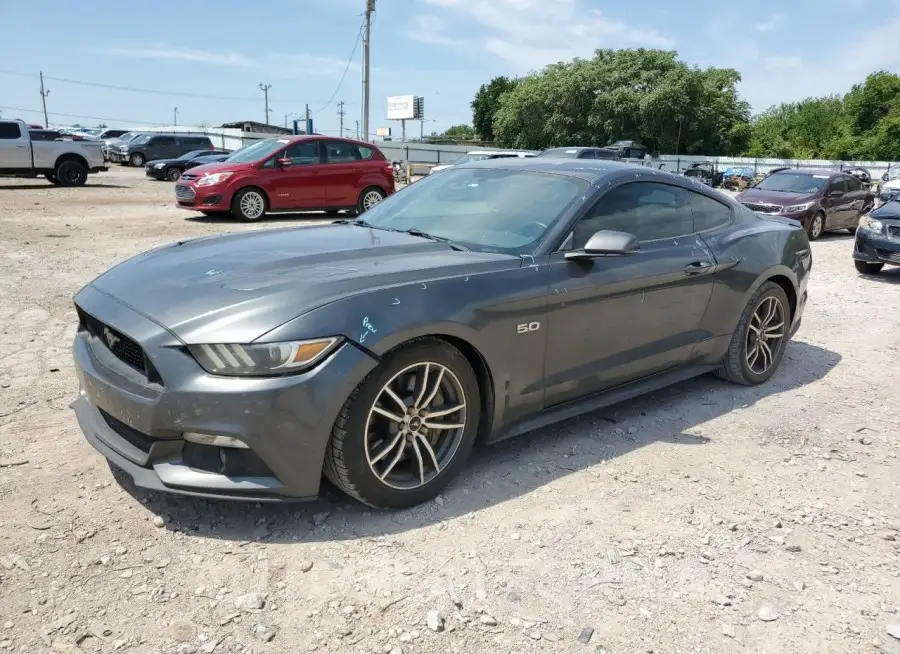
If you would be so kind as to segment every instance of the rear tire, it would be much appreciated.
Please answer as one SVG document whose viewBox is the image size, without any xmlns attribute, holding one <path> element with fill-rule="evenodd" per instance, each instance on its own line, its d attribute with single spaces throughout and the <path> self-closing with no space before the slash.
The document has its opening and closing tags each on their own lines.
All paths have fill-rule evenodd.
<svg viewBox="0 0 900 654">
<path fill-rule="evenodd" d="M 372 186 L 364 189 L 360 194 L 357 206 L 357 214 L 358 216 L 382 201 L 386 196 L 385 192 L 380 189 L 380 188 Z"/>
<path fill-rule="evenodd" d="M 87 180 L 88 172 L 87 168 L 79 162 L 71 160 L 67 160 L 59 163 L 54 171 L 53 176 L 57 179 L 60 186 L 69 187 L 75 187 L 84 186 Z"/>
<path fill-rule="evenodd" d="M 432 499 L 463 467 L 476 439 L 481 410 L 478 380 L 469 362 L 457 348 L 439 339 L 423 338 L 395 350 L 384 357 L 380 365 L 361 382 L 346 401 L 334 425 L 326 454 L 324 470 L 326 477 L 345 493 L 363 503 L 376 508 L 407 508 Z M 427 426 L 440 423 L 440 428 Z"/>
<path fill-rule="evenodd" d="M 880 273 L 884 266 L 882 263 L 872 263 L 856 260 L 854 260 L 855 267 L 858 272 L 865 275 L 874 275 Z"/>
<path fill-rule="evenodd" d="M 262 190 L 253 187 L 243 189 L 234 195 L 231 207 L 231 212 L 235 217 L 245 221 L 255 221 L 264 217 L 267 210 L 267 201 L 265 195 Z"/>
<path fill-rule="evenodd" d="M 783 358 L 790 335 L 791 319 L 790 304 L 784 290 L 776 283 L 767 280 L 754 294 L 745 308 L 732 337 L 723 365 L 715 374 L 721 378 L 742 385 L 756 385 L 767 381 L 777 370 Z M 766 319 L 770 312 L 777 314 Z M 781 335 L 776 340 L 776 333 Z"/>
</svg>

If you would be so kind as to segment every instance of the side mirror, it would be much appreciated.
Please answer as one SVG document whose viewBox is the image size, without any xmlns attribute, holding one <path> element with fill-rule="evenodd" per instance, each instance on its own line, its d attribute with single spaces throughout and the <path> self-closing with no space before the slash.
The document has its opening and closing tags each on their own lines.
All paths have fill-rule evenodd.
<svg viewBox="0 0 900 654">
<path fill-rule="evenodd" d="M 639 239 L 635 235 L 624 232 L 609 230 L 600 230 L 591 236 L 583 249 L 567 252 L 563 255 L 566 260 L 576 260 L 591 259 L 606 256 L 620 256 L 633 254 L 639 251 Z"/>
<path fill-rule="evenodd" d="M 291 158 L 284 157 L 280 158 L 277 158 L 275 162 L 280 167 L 287 167 L 291 166 L 292 162 Z"/>
<path fill-rule="evenodd" d="M 828 197 L 834 198 L 838 198 L 843 196 L 845 192 L 838 190 L 833 190 L 828 192 Z"/>
</svg>

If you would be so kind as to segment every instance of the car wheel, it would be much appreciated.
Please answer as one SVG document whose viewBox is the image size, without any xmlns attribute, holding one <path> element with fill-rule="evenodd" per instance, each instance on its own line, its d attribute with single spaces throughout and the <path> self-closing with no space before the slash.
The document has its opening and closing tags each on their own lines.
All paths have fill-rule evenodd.
<svg viewBox="0 0 900 654">
<path fill-rule="evenodd" d="M 181 176 L 181 172 L 176 168 L 168 168 L 165 175 L 166 179 L 173 182 L 178 180 Z"/>
<path fill-rule="evenodd" d="M 791 319 L 789 302 L 784 290 L 775 282 L 765 282 L 756 292 L 748 303 L 734 332 L 722 367 L 717 372 L 718 376 L 729 381 L 744 385 L 755 385 L 765 382 L 774 374 L 783 358 L 788 341 Z"/>
<path fill-rule="evenodd" d="M 854 264 L 857 271 L 862 274 L 869 275 L 879 274 L 885 265 L 881 263 L 872 263 L 856 260 L 854 260 Z"/>
<path fill-rule="evenodd" d="M 87 168 L 77 161 L 67 160 L 58 164 L 53 174 L 60 186 L 71 187 L 82 186 L 86 183 L 88 174 Z"/>
<path fill-rule="evenodd" d="M 254 188 L 248 188 L 240 191 L 235 195 L 232 204 L 232 214 L 236 217 L 246 221 L 255 221 L 261 218 L 265 215 L 267 208 L 266 198 L 261 190 Z"/>
<path fill-rule="evenodd" d="M 143 166 L 145 160 L 143 155 L 139 153 L 134 153 L 129 157 L 129 161 L 131 165 L 138 167 Z"/>
<path fill-rule="evenodd" d="M 407 508 L 431 499 L 456 475 L 464 464 L 475 442 L 481 410 L 478 380 L 469 362 L 459 350 L 446 342 L 435 339 L 423 339 L 386 355 L 379 367 L 360 383 L 345 403 L 333 428 L 325 460 L 325 475 L 342 491 L 365 504 L 378 508 Z"/>
<path fill-rule="evenodd" d="M 807 224 L 807 231 L 809 240 L 813 241 L 819 238 L 825 230 L 825 215 L 821 212 L 817 212 L 809 221 Z"/>
<path fill-rule="evenodd" d="M 357 213 L 361 214 L 370 209 L 374 206 L 382 201 L 386 196 L 382 190 L 376 187 L 368 187 L 362 191 L 359 197 L 357 209 Z"/>
<path fill-rule="evenodd" d="M 47 180 L 48 181 L 55 185 L 60 185 L 60 182 L 56 176 L 52 173 L 45 173 L 44 176 Z"/>
</svg>

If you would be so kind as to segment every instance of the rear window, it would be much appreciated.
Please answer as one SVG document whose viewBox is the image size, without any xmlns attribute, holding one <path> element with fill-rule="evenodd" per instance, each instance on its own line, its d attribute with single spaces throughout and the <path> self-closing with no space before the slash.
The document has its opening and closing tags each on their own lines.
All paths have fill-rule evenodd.
<svg viewBox="0 0 900 654">
<path fill-rule="evenodd" d="M 21 131 L 18 123 L 4 122 L 0 122 L 0 139 L 19 139 L 21 136 Z"/>
<path fill-rule="evenodd" d="M 204 137 L 188 137 L 183 139 L 186 146 L 190 147 L 194 147 L 211 146 L 211 142 L 208 138 Z"/>
</svg>

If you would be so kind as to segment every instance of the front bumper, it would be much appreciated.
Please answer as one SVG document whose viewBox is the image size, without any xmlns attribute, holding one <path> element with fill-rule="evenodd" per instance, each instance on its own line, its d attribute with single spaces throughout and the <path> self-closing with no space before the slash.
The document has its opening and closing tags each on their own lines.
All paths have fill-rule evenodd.
<svg viewBox="0 0 900 654">
<path fill-rule="evenodd" d="M 159 180 L 165 179 L 165 168 L 159 169 L 155 169 L 150 166 L 145 166 L 145 176 L 153 178 Z"/>
<path fill-rule="evenodd" d="M 900 265 L 900 233 L 897 237 L 876 234 L 859 228 L 856 233 L 853 254 L 855 260 L 871 263 L 881 263 L 891 265 Z"/>
<path fill-rule="evenodd" d="M 76 295 L 76 302 L 91 328 L 78 330 L 73 345 L 75 365 L 81 394 L 71 405 L 87 440 L 109 461 L 129 475 L 137 486 L 152 490 L 212 498 L 260 501 L 294 501 L 314 498 L 318 494 L 324 457 L 332 426 L 347 396 L 378 362 L 348 342 L 314 370 L 297 376 L 261 379 L 224 378 L 206 374 L 168 331 L 121 303 L 89 286 Z M 121 360 L 97 335 L 105 324 L 121 337 L 134 342 L 125 359 L 140 360 L 141 351 L 145 362 L 144 373 Z M 190 443 L 181 436 L 185 432 L 230 436 L 247 444 L 247 450 Z"/>
<path fill-rule="evenodd" d="M 196 187 L 191 184 L 182 182 L 176 184 L 175 193 L 178 208 L 193 210 L 230 212 L 231 208 L 231 195 L 223 193 L 223 185 L 210 187 Z"/>
</svg>

